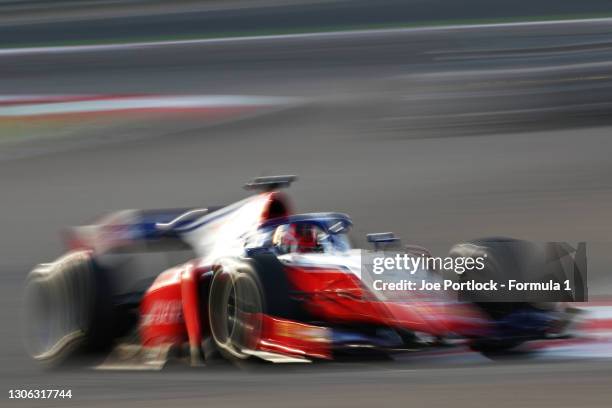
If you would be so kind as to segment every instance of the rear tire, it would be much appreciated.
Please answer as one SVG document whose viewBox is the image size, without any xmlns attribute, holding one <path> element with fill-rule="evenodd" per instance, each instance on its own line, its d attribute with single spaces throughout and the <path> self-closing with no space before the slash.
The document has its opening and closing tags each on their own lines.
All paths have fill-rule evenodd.
<svg viewBox="0 0 612 408">
<path fill-rule="evenodd" d="M 112 342 L 112 304 L 110 298 L 110 286 L 102 270 L 96 266 L 89 252 L 80 251 L 70 253 L 50 264 L 41 264 L 28 275 L 25 288 L 25 341 L 27 350 L 33 358 L 48 367 L 55 367 L 65 362 L 78 351 L 97 351 L 106 348 Z"/>
</svg>

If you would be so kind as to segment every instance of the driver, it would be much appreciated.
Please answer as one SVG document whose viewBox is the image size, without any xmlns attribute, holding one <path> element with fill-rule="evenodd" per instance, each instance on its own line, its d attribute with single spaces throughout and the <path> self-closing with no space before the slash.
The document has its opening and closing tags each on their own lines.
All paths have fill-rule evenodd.
<svg viewBox="0 0 612 408">
<path fill-rule="evenodd" d="M 274 247 L 278 249 L 280 253 L 303 253 L 322 252 L 323 248 L 318 241 L 318 228 L 314 225 L 307 223 L 283 224 L 277 227 L 274 233 L 272 241 Z"/>
</svg>

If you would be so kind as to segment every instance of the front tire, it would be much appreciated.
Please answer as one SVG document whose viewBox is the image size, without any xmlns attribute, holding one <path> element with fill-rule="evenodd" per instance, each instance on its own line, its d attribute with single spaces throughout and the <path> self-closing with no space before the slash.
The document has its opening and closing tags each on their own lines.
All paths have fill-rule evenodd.
<svg viewBox="0 0 612 408">
<path fill-rule="evenodd" d="M 547 254 L 554 248 L 540 245 L 527 241 L 501 237 L 479 239 L 456 245 L 452 248 L 449 255 L 453 257 L 475 258 L 480 257 L 486 257 L 485 268 L 479 271 L 473 270 L 464 272 L 458 280 L 463 281 L 471 280 L 485 282 L 491 280 L 500 282 L 506 280 L 510 277 L 514 277 L 519 280 L 538 281 L 544 281 L 551 279 L 559 282 L 563 269 L 560 263 L 554 262 L 547 262 L 548 258 Z M 473 298 L 470 292 L 463 300 L 474 302 L 491 320 L 496 326 L 497 333 L 495 338 L 489 338 L 475 339 L 470 346 L 472 350 L 477 351 L 490 358 L 496 358 L 512 355 L 526 353 L 520 351 L 519 346 L 530 339 L 541 337 L 546 330 L 546 326 L 524 329 L 510 327 L 504 322 L 508 317 L 524 311 L 555 309 L 556 302 L 537 303 L 535 298 L 517 299 L 509 291 L 494 293 L 478 293 Z"/>
<path fill-rule="evenodd" d="M 260 335 L 261 327 L 262 299 L 261 292 L 255 280 L 248 264 L 238 263 L 226 263 L 223 267 L 217 270 L 211 284 L 209 300 L 209 317 L 212 337 L 217 348 L 224 357 L 230 360 L 243 360 L 249 357 L 248 351 L 252 346 L 251 342 L 257 341 Z"/>
<path fill-rule="evenodd" d="M 292 319 L 296 319 L 296 307 L 294 303 L 289 297 L 289 285 L 282 265 L 274 255 L 264 254 L 248 259 L 225 259 L 219 263 L 211 284 L 209 299 L 209 316 L 212 337 L 216 346 L 224 357 L 235 362 L 249 358 L 257 346 L 261 337 L 263 315 Z"/>
</svg>

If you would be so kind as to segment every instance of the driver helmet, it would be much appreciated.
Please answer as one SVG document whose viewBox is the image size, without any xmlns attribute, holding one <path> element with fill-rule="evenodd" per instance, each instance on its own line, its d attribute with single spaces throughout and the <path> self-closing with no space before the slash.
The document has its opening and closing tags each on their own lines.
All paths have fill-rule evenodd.
<svg viewBox="0 0 612 408">
<path fill-rule="evenodd" d="M 282 253 L 290 253 L 295 252 L 299 253 L 320 252 L 321 247 L 318 242 L 318 229 L 315 225 L 307 223 L 294 223 L 292 224 L 286 224 L 278 226 L 274 232 L 272 244 Z"/>
</svg>

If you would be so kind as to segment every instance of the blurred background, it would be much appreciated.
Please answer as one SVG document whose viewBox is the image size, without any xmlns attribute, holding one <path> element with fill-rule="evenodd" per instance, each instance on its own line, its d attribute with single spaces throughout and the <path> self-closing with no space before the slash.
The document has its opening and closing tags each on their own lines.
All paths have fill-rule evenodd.
<svg viewBox="0 0 612 408">
<path fill-rule="evenodd" d="M 21 294 L 26 273 L 37 263 L 52 260 L 62 252 L 60 234 L 64 227 L 87 222 L 104 213 L 125 208 L 185 207 L 228 203 L 245 196 L 240 186 L 252 176 L 293 173 L 301 179 L 291 190 L 298 211 L 342 211 L 353 215 L 358 243 L 369 232 L 394 231 L 406 242 L 430 247 L 435 255 L 443 255 L 454 242 L 485 236 L 509 236 L 540 241 L 588 242 L 589 294 L 593 299 L 611 295 L 612 176 L 612 3 L 608 0 L 565 1 L 561 0 L 377 0 L 0 0 L 0 319 L 0 382 L 4 389 L 54 387 L 74 389 L 71 404 L 97 406 L 287 406 L 370 406 L 376 404 L 435 404 L 443 406 L 609 406 L 612 401 L 610 350 L 575 349 L 558 351 L 544 358 L 493 363 L 472 355 L 409 356 L 399 364 L 372 362 L 267 370 L 256 374 L 229 369 L 177 370 L 170 373 L 104 373 L 88 370 L 47 373 L 27 358 L 20 339 Z M 68 401 L 26 401 L 26 403 L 63 407 Z M 5 393 L 0 405 L 11 402 Z"/>
</svg>

